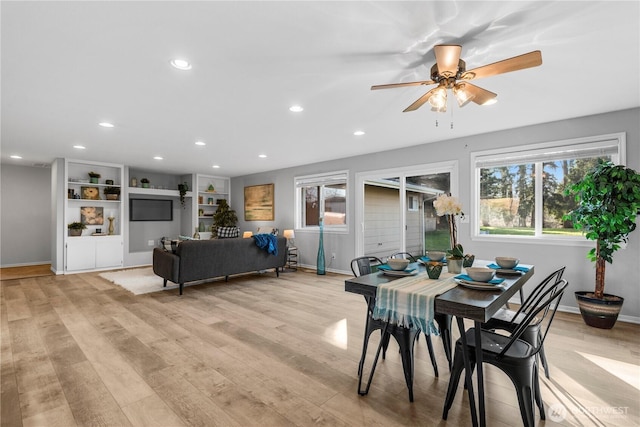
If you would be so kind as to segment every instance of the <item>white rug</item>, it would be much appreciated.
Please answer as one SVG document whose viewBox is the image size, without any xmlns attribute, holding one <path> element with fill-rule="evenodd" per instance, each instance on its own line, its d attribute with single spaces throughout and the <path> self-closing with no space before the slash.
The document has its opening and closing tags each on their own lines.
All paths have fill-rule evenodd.
<svg viewBox="0 0 640 427">
<path fill-rule="evenodd" d="M 167 282 L 167 287 L 163 287 L 163 279 L 155 274 L 152 268 L 147 268 L 140 268 L 123 270 L 112 272 L 101 273 L 99 276 L 116 284 L 128 290 L 136 295 L 174 289 L 180 286 L 171 282 Z"/>
</svg>

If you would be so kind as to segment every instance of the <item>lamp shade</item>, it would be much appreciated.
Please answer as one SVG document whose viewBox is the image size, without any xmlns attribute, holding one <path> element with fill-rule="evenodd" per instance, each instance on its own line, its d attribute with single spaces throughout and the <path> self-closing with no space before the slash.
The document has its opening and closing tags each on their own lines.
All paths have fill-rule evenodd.
<svg viewBox="0 0 640 427">
<path fill-rule="evenodd" d="M 244 233 L 243 231 L 243 238 L 249 238 L 253 236 L 253 232 L 249 231 L 245 231 Z"/>
<path fill-rule="evenodd" d="M 292 239 L 296 237 L 295 236 L 294 230 L 290 229 L 285 229 L 283 233 L 283 236 L 288 239 Z"/>
</svg>

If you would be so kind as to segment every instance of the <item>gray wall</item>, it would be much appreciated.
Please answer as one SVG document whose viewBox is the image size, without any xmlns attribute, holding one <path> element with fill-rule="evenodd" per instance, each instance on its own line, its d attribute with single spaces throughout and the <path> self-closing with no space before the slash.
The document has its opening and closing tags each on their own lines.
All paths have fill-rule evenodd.
<svg viewBox="0 0 640 427">
<path fill-rule="evenodd" d="M 640 171 L 640 108 L 635 108 L 616 112 L 549 123 L 427 144 L 381 153 L 375 153 L 231 179 L 232 200 L 240 218 L 239 227 L 243 230 L 255 230 L 260 223 L 243 221 L 243 190 L 244 186 L 271 183 L 275 183 L 275 221 L 269 224 L 281 229 L 292 228 L 294 223 L 294 176 L 331 171 L 349 170 L 348 218 L 349 234 L 324 234 L 324 246 L 326 255 L 335 252 L 338 257 L 331 263 L 327 259 L 327 269 L 335 271 L 350 273 L 349 261 L 355 256 L 354 186 L 356 173 L 377 170 L 455 160 L 459 162 L 460 199 L 464 206 L 471 207 L 471 175 L 470 152 L 477 151 L 621 132 L 626 132 L 627 142 L 627 166 Z M 558 246 L 517 242 L 507 245 L 503 244 L 474 242 L 471 238 L 469 224 L 459 224 L 459 239 L 467 252 L 474 253 L 478 259 L 491 259 L 498 254 L 517 254 L 524 263 L 536 264 L 536 280 L 541 279 L 557 265 L 567 264 L 566 276 L 570 282 L 569 292 L 562 302 L 564 306 L 575 309 L 572 291 L 593 289 L 595 278 L 594 267 L 586 258 L 587 247 L 581 246 Z M 632 234 L 628 247 L 616 254 L 613 265 L 606 265 L 607 292 L 625 297 L 622 318 L 629 320 L 640 321 L 640 291 L 637 279 L 640 275 L 640 231 Z M 300 265 L 315 266 L 318 237 L 317 233 L 296 231 L 295 243 L 299 250 Z"/>
<path fill-rule="evenodd" d="M 25 265 L 49 263 L 51 259 L 51 170 L 47 168 L 34 167 L 9 164 L 1 164 L 0 170 L 0 266 L 5 267 Z"/>
</svg>

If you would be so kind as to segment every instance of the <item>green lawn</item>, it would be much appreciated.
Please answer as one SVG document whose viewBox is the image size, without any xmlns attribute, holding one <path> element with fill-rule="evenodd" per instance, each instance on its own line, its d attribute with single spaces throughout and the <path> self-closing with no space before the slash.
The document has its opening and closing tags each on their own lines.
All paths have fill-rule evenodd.
<svg viewBox="0 0 640 427">
<path fill-rule="evenodd" d="M 481 227 L 480 231 L 484 234 L 499 235 L 533 236 L 535 231 L 531 228 L 519 227 L 521 228 L 511 228 L 489 227 Z M 543 234 L 548 235 L 577 236 L 581 236 L 583 232 L 578 230 L 566 228 L 564 229 L 543 229 Z"/>
</svg>

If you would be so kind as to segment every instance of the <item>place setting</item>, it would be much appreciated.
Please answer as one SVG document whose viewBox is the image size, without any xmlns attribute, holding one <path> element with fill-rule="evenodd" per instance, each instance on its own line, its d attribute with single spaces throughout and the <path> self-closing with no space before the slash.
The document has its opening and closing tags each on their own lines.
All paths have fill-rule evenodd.
<svg viewBox="0 0 640 427">
<path fill-rule="evenodd" d="M 454 277 L 454 281 L 459 285 L 468 288 L 478 290 L 504 290 L 503 283 L 505 279 L 496 277 L 496 270 L 488 267 L 466 267 L 466 274 L 459 274 Z"/>
<path fill-rule="evenodd" d="M 388 276 L 403 277 L 416 275 L 419 271 L 415 268 L 409 268 L 409 260 L 401 258 L 389 258 L 385 264 L 380 264 L 377 268 L 381 273 Z"/>
<path fill-rule="evenodd" d="M 518 277 L 525 273 L 529 272 L 529 268 L 519 265 L 519 259 L 512 257 L 495 257 L 495 263 L 491 263 L 487 265 L 487 268 L 495 269 L 496 275 L 503 276 L 514 276 Z"/>
</svg>

